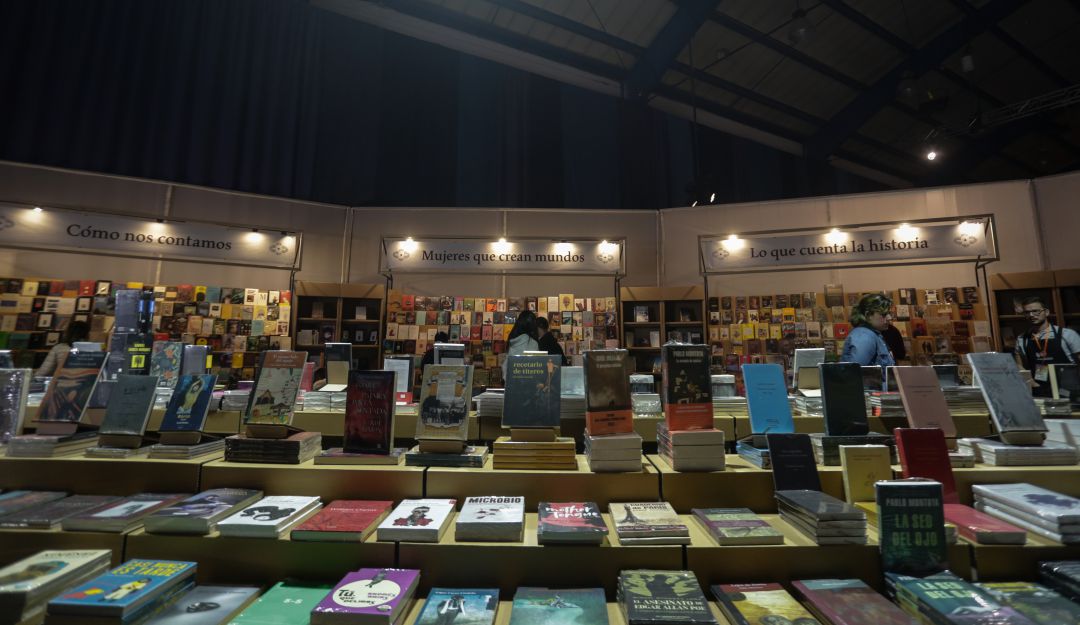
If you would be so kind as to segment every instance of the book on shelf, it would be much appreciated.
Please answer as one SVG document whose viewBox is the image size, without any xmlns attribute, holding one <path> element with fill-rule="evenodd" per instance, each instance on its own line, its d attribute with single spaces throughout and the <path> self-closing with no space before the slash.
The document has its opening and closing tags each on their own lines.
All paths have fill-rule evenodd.
<svg viewBox="0 0 1080 625">
<path fill-rule="evenodd" d="M 591 625 L 605 625 L 609 624 L 605 594 L 603 588 L 577 589 L 564 588 L 554 589 L 535 587 L 518 587 L 514 595 L 509 621 L 509 625 L 543 625 L 564 621 L 571 611 L 579 623 L 587 623 Z"/>
<path fill-rule="evenodd" d="M 0 528 L 15 529 L 58 529 L 62 521 L 66 518 L 96 510 L 114 502 L 119 501 L 120 497 L 100 495 L 74 495 L 31 506 L 0 516 Z"/>
<path fill-rule="evenodd" d="M 711 610 L 694 573 L 690 571 L 637 569 L 620 571 L 617 592 L 620 607 L 628 623 L 635 625 L 647 625 L 667 623 L 676 623 L 688 625 L 715 625 L 717 621 Z"/>
<path fill-rule="evenodd" d="M 538 543 L 583 543 L 602 544 L 608 533 L 608 528 L 602 517 L 599 507 L 593 502 L 539 502 L 538 507 Z"/>
<path fill-rule="evenodd" d="M 886 583 L 891 583 L 896 595 L 898 604 L 908 612 L 929 622 L 942 622 L 977 625 L 987 623 L 1015 625 L 1034 625 L 1031 621 L 1013 609 L 997 602 L 986 593 L 950 572 L 946 571 L 923 578 L 887 573 Z"/>
<path fill-rule="evenodd" d="M 468 412 L 472 389 L 472 365 L 426 365 L 422 373 L 421 390 L 418 409 L 416 440 L 433 440 L 466 441 L 468 428 Z"/>
<path fill-rule="evenodd" d="M 976 583 L 975 586 L 986 593 L 996 601 L 1017 611 L 1037 625 L 1060 625 L 1064 623 L 1080 623 L 1080 605 L 1057 592 L 1038 583 L 1026 581 L 1013 581 L 1011 582 L 990 582 Z"/>
<path fill-rule="evenodd" d="M 621 544 L 689 544 L 689 531 L 669 502 L 655 502 L 611 503 L 609 511 Z"/>
<path fill-rule="evenodd" d="M 54 422 L 77 423 L 81 420 L 97 385 L 107 352 L 74 352 L 69 354 L 63 366 L 56 374 L 49 385 L 43 398 L 37 416 L 38 422 Z"/>
<path fill-rule="evenodd" d="M 494 625 L 496 613 L 499 603 L 499 590 L 494 588 L 486 589 L 470 589 L 433 587 L 428 591 L 423 608 L 414 625 L 445 625 L 449 621 L 457 620 L 456 617 L 467 615 L 469 625 Z"/>
<path fill-rule="evenodd" d="M 190 374 L 180 376 L 168 404 L 159 431 L 168 432 L 199 432 L 203 430 L 212 399 L 213 392 L 217 379 L 217 374 Z"/>
<path fill-rule="evenodd" d="M 309 623 L 312 609 L 320 603 L 334 587 L 330 585 L 289 580 L 277 583 L 263 594 L 235 618 L 228 625 L 288 625 Z"/>
<path fill-rule="evenodd" d="M 705 345 L 667 344 L 662 347 L 661 354 L 662 396 L 665 418 L 670 430 L 707 429 L 714 427 L 711 391 L 710 366 L 710 347 Z"/>
<path fill-rule="evenodd" d="M 942 483 L 945 503 L 958 503 L 959 501 L 947 447 L 943 432 L 938 428 L 895 428 L 898 457 L 899 457 L 903 478 L 916 477 L 926 478 Z"/>
<path fill-rule="evenodd" d="M 823 622 L 832 625 L 919 625 L 920 621 L 909 615 L 859 579 L 817 579 L 793 581 L 792 586 L 803 599 L 808 608 Z"/>
<path fill-rule="evenodd" d="M 560 423 L 561 391 L 561 365 L 559 356 L 543 355 L 513 355 L 508 358 L 506 365 L 505 395 L 502 419 L 502 427 L 507 428 L 557 428 Z"/>
<path fill-rule="evenodd" d="M 455 528 L 455 541 L 521 541 L 524 529 L 524 496 L 473 496 L 466 499 L 457 518 Z"/>
<path fill-rule="evenodd" d="M 695 508 L 691 510 L 693 516 L 719 545 L 762 545 L 783 544 L 784 540 L 783 534 L 774 528 L 764 520 L 747 508 Z"/>
<path fill-rule="evenodd" d="M 861 367 L 856 363 L 842 363 L 823 363 L 819 365 L 822 389 L 822 405 L 826 434 L 833 436 L 856 435 L 864 435 L 869 433 L 869 423 L 867 418 Z"/>
<path fill-rule="evenodd" d="M 66 591 L 48 603 L 47 611 L 49 615 L 59 615 L 107 617 L 136 620 L 144 615 L 142 609 L 161 604 L 169 597 L 192 583 L 196 572 L 196 563 L 184 561 L 131 559 L 101 575 Z"/>
<path fill-rule="evenodd" d="M 307 352 L 267 351 L 261 354 L 262 360 L 244 417 L 244 423 L 261 424 L 287 425 L 291 423 L 295 403 L 307 356 Z"/>
<path fill-rule="evenodd" d="M 395 402 L 394 371 L 370 371 L 350 370 L 348 374 L 348 384 L 346 394 L 346 411 L 344 423 L 344 437 L 343 452 L 350 453 L 389 455 L 393 448 L 393 425 L 395 413 Z"/>
<path fill-rule="evenodd" d="M 57 491 L 46 491 L 14 490 L 0 494 L 0 517 L 8 515 L 65 498 L 68 493 Z"/>
<path fill-rule="evenodd" d="M 1027 532 L 1022 528 L 995 517 L 992 512 L 980 510 L 957 504 L 946 504 L 944 508 L 949 522 L 956 526 L 958 534 L 971 542 L 981 544 L 1001 544 L 1024 545 L 1027 540 Z"/>
<path fill-rule="evenodd" d="M 214 530 L 218 521 L 228 517 L 261 499 L 263 495 L 262 491 L 253 489 L 219 488 L 205 491 L 164 508 L 159 509 L 145 518 L 144 525 L 146 533 L 207 535 Z"/>
<path fill-rule="evenodd" d="M 807 384 L 807 379 L 800 379 L 801 374 L 807 370 L 818 370 L 818 365 L 825 362 L 825 350 L 822 348 L 798 348 L 794 350 L 794 357 L 792 367 L 794 372 L 793 385 L 794 389 L 815 388 L 819 388 L 818 384 Z M 820 379 L 815 374 L 812 379 Z M 794 311 L 791 312 L 793 317 Z"/>
<path fill-rule="evenodd" d="M 28 394 L 33 374 L 33 369 L 24 369 L 6 368 L 0 370 L 0 445 L 6 444 L 11 437 L 21 434 L 25 420 Z"/>
<path fill-rule="evenodd" d="M 347 573 L 311 612 L 311 625 L 334 625 L 344 622 L 367 625 L 394 625 L 404 615 L 419 582 L 420 571 L 410 569 L 362 568 L 357 571 Z"/>
<path fill-rule="evenodd" d="M 154 405 L 157 385 L 155 376 L 144 376 L 120 374 L 111 392 L 99 433 L 105 435 L 143 436 Z"/>
<path fill-rule="evenodd" d="M 932 481 L 890 480 L 876 483 L 877 522 L 883 569 L 887 572 L 920 575 L 939 572 L 948 566 L 944 525 L 944 507 L 941 483 Z"/>
<path fill-rule="evenodd" d="M 779 433 L 794 433 L 794 424 L 782 367 L 777 364 L 742 364 L 742 370 L 748 410 L 752 432 L 756 434 Z"/>
<path fill-rule="evenodd" d="M 456 504 L 454 499 L 430 499 L 404 499 L 376 529 L 377 540 L 385 541 L 438 542 L 449 526 Z"/>
<path fill-rule="evenodd" d="M 164 494 L 144 493 L 127 497 L 111 505 L 66 518 L 60 523 L 64 531 L 94 531 L 123 533 L 142 526 L 146 517 L 158 510 L 172 505 L 189 496 L 188 494 Z"/>
<path fill-rule="evenodd" d="M 112 554 L 111 550 L 44 550 L 0 568 L 0 622 L 13 624 L 40 614 L 43 604 L 66 589 L 80 584 L 103 573 L 108 568 Z"/>
<path fill-rule="evenodd" d="M 966 354 L 971 366 L 973 377 L 981 391 L 998 432 L 1002 435 L 1004 442 L 1027 442 L 1019 440 L 1010 440 L 1010 434 L 1033 433 L 1041 433 L 1047 430 L 1046 426 L 1032 396 L 1030 387 L 1021 377 L 1012 354 L 994 352 Z"/>
<path fill-rule="evenodd" d="M 157 377 L 159 386 L 174 388 L 179 377 L 183 355 L 183 343 L 172 341 L 155 341 L 152 347 L 149 374 Z"/>
<path fill-rule="evenodd" d="M 1080 526 L 1080 499 L 1041 487 L 1026 483 L 1012 483 L 1010 484 L 977 484 L 972 486 L 973 493 L 978 500 L 989 502 L 996 506 L 1015 510 L 1034 517 L 1044 523 L 1056 526 Z"/>
<path fill-rule="evenodd" d="M 346 542 L 363 542 L 391 512 L 393 501 L 338 500 L 326 506 L 316 514 L 293 529 L 290 536 L 291 540 L 298 541 Z"/>
<path fill-rule="evenodd" d="M 820 625 L 806 609 L 778 583 L 751 583 L 747 584 L 727 584 L 713 585 L 711 589 L 723 614 L 732 625 L 755 625 L 772 622 L 781 623 L 785 622 L 812 625 Z"/>
<path fill-rule="evenodd" d="M 807 434 L 766 434 L 775 490 L 797 490 L 801 489 L 820 490 L 821 486 L 810 438 Z"/>
<path fill-rule="evenodd" d="M 296 524 L 321 507 L 320 497 L 296 496 L 267 496 L 218 522 L 218 530 L 222 536 L 278 538 Z"/>
<path fill-rule="evenodd" d="M 627 351 L 622 349 L 586 351 L 583 358 L 584 380 L 586 403 L 586 428 L 592 436 L 633 432 L 629 379 L 632 367 Z"/>
<path fill-rule="evenodd" d="M 256 600 L 261 588 L 248 586 L 200 585 L 191 589 L 157 613 L 149 620 L 143 625 L 223 625 Z"/>
<path fill-rule="evenodd" d="M 898 390 L 911 428 L 940 428 L 947 438 L 956 438 L 957 431 L 937 375 L 931 366 L 898 366 L 892 368 Z"/>
<path fill-rule="evenodd" d="M 884 445 L 840 445 L 840 452 L 842 476 L 846 501 L 850 503 L 876 501 L 875 484 L 879 481 L 892 479 L 893 475 L 889 447 Z"/>
</svg>

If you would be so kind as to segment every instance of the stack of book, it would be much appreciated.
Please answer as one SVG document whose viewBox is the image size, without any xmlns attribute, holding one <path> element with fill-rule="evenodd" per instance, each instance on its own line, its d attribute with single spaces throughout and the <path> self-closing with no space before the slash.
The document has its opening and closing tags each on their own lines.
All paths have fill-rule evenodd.
<svg viewBox="0 0 1080 625">
<path fill-rule="evenodd" d="M 573 437 L 559 437 L 553 442 L 517 442 L 506 436 L 497 438 L 493 445 L 493 469 L 504 469 L 567 470 L 577 470 L 576 445 Z"/>
<path fill-rule="evenodd" d="M 877 391 L 870 393 L 870 397 L 871 415 L 881 417 L 906 417 L 906 412 L 902 400 L 898 392 L 883 392 Z"/>
<path fill-rule="evenodd" d="M 833 625 L 916 625 L 916 621 L 906 614 L 901 609 L 858 579 L 816 579 L 810 580 L 793 581 L 792 585 L 795 590 L 804 600 L 806 605 L 822 623 Z"/>
<path fill-rule="evenodd" d="M 187 625 L 219 625 L 230 622 L 258 598 L 261 588 L 251 586 L 199 585 L 194 587 L 156 613 L 151 620 L 144 622 L 148 625 L 166 625 L 180 623 Z M 206 619 L 192 618 L 193 613 Z"/>
<path fill-rule="evenodd" d="M 263 492 L 259 490 L 221 488 L 208 490 L 164 508 L 159 509 L 145 519 L 144 525 L 146 533 L 207 535 L 215 529 L 217 522 L 251 505 L 263 497 Z"/>
<path fill-rule="evenodd" d="M 482 468 L 489 454 L 489 448 L 485 445 L 466 445 L 460 454 L 454 453 L 421 452 L 419 444 L 408 450 L 405 454 L 405 466 L 433 466 Z"/>
<path fill-rule="evenodd" d="M 819 491 L 807 490 L 779 490 L 776 494 L 780 516 L 785 521 L 820 545 L 845 544 L 867 544 L 867 522 L 865 513 L 860 509 Z"/>
<path fill-rule="evenodd" d="M 890 573 L 886 573 L 886 584 L 900 607 L 921 622 L 948 625 L 961 622 L 998 623 L 1014 625 L 1034 625 L 1031 621 L 1013 609 L 1002 605 L 976 587 L 948 571 L 921 578 Z M 977 620 L 958 620 L 957 615 L 977 615 Z"/>
<path fill-rule="evenodd" d="M 1069 417 L 1072 413 L 1072 405 L 1070 399 L 1059 399 L 1038 397 L 1033 399 L 1042 416 L 1062 416 Z"/>
<path fill-rule="evenodd" d="M 394 502 L 385 501 L 338 500 L 333 502 L 293 529 L 290 535 L 291 541 L 341 542 L 363 542 L 390 513 Z"/>
<path fill-rule="evenodd" d="M 958 468 L 973 468 L 977 461 L 977 457 L 975 453 L 964 450 L 962 451 L 958 449 L 957 451 L 949 451 L 948 455 L 951 467 L 955 469 Z"/>
<path fill-rule="evenodd" d="M 439 542 L 448 528 L 456 506 L 456 500 L 452 499 L 404 499 L 376 529 L 377 541 Z"/>
<path fill-rule="evenodd" d="M 658 418 L 662 416 L 662 406 L 659 394 L 655 393 L 632 393 L 631 398 L 632 411 L 634 418 Z"/>
<path fill-rule="evenodd" d="M 97 495 L 76 495 L 24 508 L 17 511 L 9 512 L 0 517 L 0 528 L 11 529 L 42 529 L 46 530 L 59 529 L 63 520 L 69 517 L 93 511 L 119 501 L 120 497 Z M 0 500 L 0 511 L 9 509 Z"/>
<path fill-rule="evenodd" d="M 340 412 L 345 410 L 347 393 L 335 391 L 313 391 L 304 393 L 303 404 L 303 410 L 307 412 Z"/>
<path fill-rule="evenodd" d="M 241 433 L 225 438 L 225 461 L 232 462 L 291 464 L 299 464 L 312 459 L 321 451 L 322 435 L 318 432 L 300 432 L 283 439 L 253 438 Z"/>
<path fill-rule="evenodd" d="M 222 394 L 220 408 L 221 411 L 233 411 L 240 412 L 246 410 L 250 395 L 250 388 L 246 389 L 225 390 Z"/>
<path fill-rule="evenodd" d="M 694 573 L 690 571 L 656 570 L 622 570 L 619 575 L 617 590 L 617 601 L 628 625 L 649 625 L 659 623 L 670 623 L 684 625 L 715 625 L 717 621 L 711 610 Z"/>
<path fill-rule="evenodd" d="M 610 503 L 610 512 L 620 543 L 624 545 L 690 544 L 689 528 L 684 524 L 668 502 L 641 502 L 639 503 Z"/>
<path fill-rule="evenodd" d="M 159 459 L 191 459 L 200 456 L 212 454 L 218 454 L 224 451 L 226 443 L 224 438 L 216 438 L 192 445 L 155 444 L 150 446 L 148 457 Z"/>
<path fill-rule="evenodd" d="M 736 443 L 736 451 L 738 455 L 752 465 L 763 469 L 767 469 L 771 468 L 771 461 L 768 448 L 759 448 L 747 441 L 741 440 Z"/>
<path fill-rule="evenodd" d="M 91 531 L 125 533 L 141 527 L 147 517 L 160 509 L 171 506 L 190 496 L 189 494 L 139 494 L 124 498 L 110 505 L 87 511 L 81 514 L 71 516 L 62 520 L 61 526 L 64 531 Z"/>
<path fill-rule="evenodd" d="M 338 583 L 310 612 L 310 625 L 339 625 L 343 623 L 384 623 L 389 624 L 403 622 L 419 581 L 420 571 L 407 569 L 382 569 L 365 568 L 348 573 Z"/>
<path fill-rule="evenodd" d="M 1075 447 L 1080 446 L 1080 420 L 1070 419 L 1047 419 L 1045 422 L 1048 428 L 1047 437 L 1047 441 L 1066 444 Z"/>
<path fill-rule="evenodd" d="M 891 462 L 898 463 L 894 436 L 875 433 L 869 433 L 865 435 L 847 436 L 832 436 L 825 434 L 816 433 L 809 435 L 813 446 L 815 461 L 819 464 L 825 466 L 839 466 L 841 462 L 840 445 L 873 445 L 888 446 Z"/>
<path fill-rule="evenodd" d="M 457 518 L 455 529 L 455 541 L 517 542 L 522 540 L 524 528 L 524 496 L 482 496 L 467 498 Z"/>
<path fill-rule="evenodd" d="M 584 419 L 586 410 L 585 395 L 571 395 L 563 394 L 560 398 L 560 420 L 575 419 Z"/>
<path fill-rule="evenodd" d="M 503 389 L 490 389 L 474 397 L 476 405 L 476 410 L 478 418 L 492 418 L 501 420 L 503 415 L 503 407 L 505 395 Z"/>
<path fill-rule="evenodd" d="M 718 397 L 714 395 L 712 399 L 714 415 L 728 416 L 733 417 L 748 417 L 747 401 L 745 397 L 737 396 Z"/>
<path fill-rule="evenodd" d="M 1018 581 L 1008 582 L 976 583 L 976 587 L 988 594 L 996 601 L 1017 611 L 1035 623 L 1045 623 L 1054 625 L 1065 622 L 1080 623 L 1080 605 L 1049 588 L 1038 583 Z"/>
<path fill-rule="evenodd" d="M 669 430 L 667 421 L 659 421 L 657 425 L 657 447 L 659 455 L 665 459 L 671 467 L 677 471 L 720 471 L 725 469 L 726 453 L 723 430 L 714 429 L 680 430 Z"/>
<path fill-rule="evenodd" d="M 586 433 L 584 437 L 585 455 L 591 471 L 596 472 L 640 472 L 642 468 L 642 437 L 636 433 L 593 436 Z"/>
<path fill-rule="evenodd" d="M 60 491 L 45 491 L 13 490 L 0 495 L 0 516 L 6 516 L 16 512 L 26 510 L 65 498 L 67 493 Z"/>
<path fill-rule="evenodd" d="M 538 518 L 537 535 L 539 544 L 602 544 L 608 535 L 608 528 L 596 503 L 592 502 L 540 502 L 538 506 Z"/>
<path fill-rule="evenodd" d="M 1047 489 L 1024 483 L 976 485 L 972 487 L 976 509 L 1014 525 L 1058 542 L 1067 544 L 1080 543 L 1080 500 Z"/>
<path fill-rule="evenodd" d="M 66 589 L 98 576 L 106 570 L 111 558 L 111 550 L 50 550 L 39 552 L 0 569 L 0 622 L 14 623 L 26 620 L 41 613 L 48 601 Z"/>
<path fill-rule="evenodd" d="M 984 416 L 990 413 L 979 387 L 973 386 L 953 386 L 942 388 L 950 413 L 953 417 L 962 416 Z"/>
<path fill-rule="evenodd" d="M 990 439 L 972 438 L 957 439 L 959 450 L 970 454 L 983 463 L 995 466 L 1065 466 L 1076 465 L 1080 459 L 1080 454 L 1076 447 L 1063 443 L 1047 441 L 1040 445 L 1013 445 Z"/>
<path fill-rule="evenodd" d="M 820 389 L 800 389 L 795 397 L 795 408 L 798 413 L 804 416 L 815 417 L 823 417 L 823 404 Z"/>
<path fill-rule="evenodd" d="M 10 457 L 23 457 L 46 458 L 84 452 L 85 450 L 98 444 L 98 436 L 96 431 L 88 430 L 68 435 L 24 435 L 12 437 L 5 447 L 5 454 Z"/>
<path fill-rule="evenodd" d="M 219 522 L 217 526 L 221 536 L 228 536 L 262 538 L 279 538 L 295 525 L 320 508 L 321 504 L 319 497 L 293 496 L 268 496 Z"/>
<path fill-rule="evenodd" d="M 560 414 L 561 420 L 570 419 L 584 419 L 586 410 L 585 379 L 584 368 L 580 366 L 563 366 L 561 372 L 562 376 L 560 394 Z"/>
<path fill-rule="evenodd" d="M 196 570 L 196 562 L 132 559 L 111 570 L 74 587 L 48 602 L 46 610 L 46 622 L 68 621 L 70 617 L 79 617 L 79 622 L 131 623 L 140 621 L 153 614 L 172 600 L 189 589 L 194 582 Z"/>
<path fill-rule="evenodd" d="M 730 623 L 740 624 L 777 623 L 818 623 L 803 605 L 792 596 L 778 583 L 753 583 L 749 584 L 731 584 L 715 585 L 710 588 L 716 598 L 721 610 Z"/>
<path fill-rule="evenodd" d="M 710 376 L 710 380 L 714 404 L 717 398 L 726 398 L 735 397 L 737 394 L 736 376 L 732 374 L 715 374 Z"/>
<path fill-rule="evenodd" d="M 1047 561 L 1039 563 L 1039 571 L 1040 579 L 1049 586 L 1074 600 L 1080 598 L 1080 561 L 1074 560 L 1072 561 Z"/>
<path fill-rule="evenodd" d="M 728 509 L 718 508 L 696 508 L 691 510 L 694 517 L 719 545 L 761 545 L 784 544 L 783 534 L 774 528 L 747 508 L 732 508 Z"/>
<path fill-rule="evenodd" d="M 471 622 L 477 625 L 494 625 L 499 604 L 499 590 L 495 588 L 458 588 L 432 587 L 428 591 L 421 611 L 413 625 L 439 625 L 448 619 L 455 620 L 459 614 L 469 616 L 469 620 L 461 623 Z"/>
</svg>

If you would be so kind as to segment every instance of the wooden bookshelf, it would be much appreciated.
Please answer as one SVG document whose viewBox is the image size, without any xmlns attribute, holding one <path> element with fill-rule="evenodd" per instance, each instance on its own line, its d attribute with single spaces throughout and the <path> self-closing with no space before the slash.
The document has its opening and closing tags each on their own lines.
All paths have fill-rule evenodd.
<svg viewBox="0 0 1080 625">
<path fill-rule="evenodd" d="M 629 350 L 635 366 L 634 371 L 641 373 L 660 373 L 653 367 L 660 355 L 660 346 L 671 340 L 683 342 L 704 343 L 706 339 L 705 327 L 704 290 L 701 286 L 682 287 L 622 287 L 620 291 L 622 332 L 623 346 Z"/>
<path fill-rule="evenodd" d="M 356 369 L 376 369 L 382 366 L 379 348 L 383 334 L 383 311 L 385 295 L 385 286 L 381 284 L 350 284 L 297 281 L 295 294 L 293 332 L 293 343 L 296 349 L 319 355 L 325 342 L 347 342 L 352 344 L 352 367 Z M 299 340 L 306 335 L 306 331 L 315 331 L 317 340 Z"/>
</svg>

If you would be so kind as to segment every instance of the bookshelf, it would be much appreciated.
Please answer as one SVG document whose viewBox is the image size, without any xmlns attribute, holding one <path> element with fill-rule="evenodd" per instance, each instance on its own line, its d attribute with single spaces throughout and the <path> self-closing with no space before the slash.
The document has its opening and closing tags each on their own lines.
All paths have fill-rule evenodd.
<svg viewBox="0 0 1080 625">
<path fill-rule="evenodd" d="M 990 284 L 993 294 L 991 300 L 996 343 L 1000 351 L 1013 352 L 1016 338 L 1028 329 L 1029 324 L 1024 316 L 1017 312 L 1024 298 L 1035 296 L 1043 298 L 1051 309 L 1050 321 L 1054 324 L 1080 331 L 1080 269 L 999 274 L 990 275 Z"/>
<path fill-rule="evenodd" d="M 704 291 L 700 286 L 684 287 L 622 287 L 620 293 L 621 305 L 623 346 L 628 349 L 635 364 L 635 371 L 641 373 L 659 373 L 660 346 L 671 340 L 694 343 L 705 343 Z"/>
<path fill-rule="evenodd" d="M 380 284 L 348 284 L 298 281 L 296 285 L 296 303 L 294 309 L 294 348 L 321 356 L 321 350 L 326 342 L 347 342 L 353 345 L 353 369 L 375 369 L 381 366 L 379 347 L 382 334 L 382 315 L 385 287 Z"/>
</svg>

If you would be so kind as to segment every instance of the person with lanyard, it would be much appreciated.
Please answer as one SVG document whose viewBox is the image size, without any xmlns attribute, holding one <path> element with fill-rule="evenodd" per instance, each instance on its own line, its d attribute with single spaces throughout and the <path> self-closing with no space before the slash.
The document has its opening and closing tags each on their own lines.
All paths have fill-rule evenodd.
<svg viewBox="0 0 1080 625">
<path fill-rule="evenodd" d="M 882 294 L 869 294 L 862 297 L 852 311 L 850 318 L 852 328 L 844 344 L 840 362 L 855 362 L 863 366 L 895 366 L 895 361 L 881 334 L 887 325 L 892 305 L 891 299 Z"/>
<path fill-rule="evenodd" d="M 1080 361 L 1080 334 L 1071 329 L 1053 325 L 1049 319 L 1050 311 L 1043 299 L 1037 296 L 1024 299 L 1022 303 L 1023 314 L 1031 324 L 1031 328 L 1017 339 L 1016 352 L 1022 366 L 1030 371 L 1037 386 L 1033 391 L 1034 396 L 1047 397 L 1051 395 L 1048 364 L 1074 364 Z"/>
</svg>

